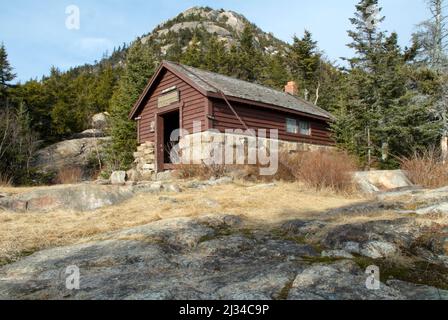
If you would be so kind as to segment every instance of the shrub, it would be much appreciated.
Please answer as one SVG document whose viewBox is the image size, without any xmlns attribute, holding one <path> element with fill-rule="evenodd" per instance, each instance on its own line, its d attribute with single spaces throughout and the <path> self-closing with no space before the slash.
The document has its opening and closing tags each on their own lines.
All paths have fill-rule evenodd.
<svg viewBox="0 0 448 320">
<path fill-rule="evenodd" d="M 448 185 L 448 164 L 443 162 L 440 152 L 434 149 L 429 149 L 419 152 L 415 152 L 412 157 L 401 159 L 401 167 L 406 173 L 411 182 L 422 187 L 433 188 L 439 188 Z"/>
<path fill-rule="evenodd" d="M 197 165 L 181 165 L 179 168 L 179 176 L 182 178 L 193 178 L 208 179 L 212 177 L 221 177 L 234 170 L 242 171 L 239 175 L 247 180 L 268 181 L 273 181 L 277 180 L 293 182 L 294 181 L 299 181 L 314 189 L 319 190 L 329 189 L 338 192 L 352 192 L 354 189 L 352 174 L 357 168 L 356 162 L 354 158 L 343 152 L 335 151 L 316 151 L 312 152 L 305 152 L 293 153 L 281 152 L 279 155 L 279 165 L 276 174 L 272 176 L 260 176 L 260 165 L 243 165 L 238 166 L 234 165 L 228 166 L 219 165 L 215 166 Z"/>
<path fill-rule="evenodd" d="M 57 173 L 56 183 L 61 184 L 73 184 L 81 182 L 83 179 L 83 172 L 81 168 L 77 167 L 70 168 L 66 167 L 59 170 L 58 175 Z"/>
<path fill-rule="evenodd" d="M 225 165 L 217 165 L 195 164 L 180 164 L 177 170 L 179 179 L 186 179 L 197 178 L 203 180 L 207 180 L 213 178 L 218 178 L 223 177 L 227 173 L 227 169 Z"/>
<path fill-rule="evenodd" d="M 338 151 L 322 151 L 302 152 L 290 154 L 281 152 L 279 162 L 279 169 L 275 179 L 289 181 L 293 180 L 301 182 L 318 191 L 328 189 L 338 192 L 351 192 L 354 188 L 353 178 L 352 174 L 357 168 L 355 159 L 346 153 Z"/>
</svg>

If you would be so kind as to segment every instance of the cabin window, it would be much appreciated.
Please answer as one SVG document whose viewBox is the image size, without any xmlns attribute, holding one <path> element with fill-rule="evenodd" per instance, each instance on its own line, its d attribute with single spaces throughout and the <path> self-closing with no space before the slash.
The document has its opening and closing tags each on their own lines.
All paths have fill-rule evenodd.
<svg viewBox="0 0 448 320">
<path fill-rule="evenodd" d="M 311 127 L 310 122 L 306 121 L 299 121 L 299 129 L 300 134 L 305 135 L 311 135 Z"/>
<path fill-rule="evenodd" d="M 287 118 L 286 121 L 287 133 L 298 134 L 299 132 L 299 127 L 296 119 Z"/>
<path fill-rule="evenodd" d="M 287 133 L 306 135 L 311 135 L 311 127 L 310 122 L 306 121 L 293 119 L 288 117 L 286 121 Z"/>
<path fill-rule="evenodd" d="M 158 99 L 158 108 L 162 108 L 170 105 L 174 103 L 179 102 L 180 98 L 179 92 L 177 88 L 178 87 L 171 87 L 171 88 L 164 90 L 161 95 Z"/>
</svg>

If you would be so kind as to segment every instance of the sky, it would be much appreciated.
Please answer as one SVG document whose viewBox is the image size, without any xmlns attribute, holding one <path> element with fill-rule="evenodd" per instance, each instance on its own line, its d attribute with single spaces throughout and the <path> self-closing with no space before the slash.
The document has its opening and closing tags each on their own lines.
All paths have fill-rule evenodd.
<svg viewBox="0 0 448 320">
<path fill-rule="evenodd" d="M 3 2 L 0 6 L 0 41 L 5 45 L 18 80 L 23 82 L 32 78 L 39 78 L 47 74 L 52 66 L 65 70 L 71 67 L 100 60 L 106 52 L 111 52 L 116 47 L 132 41 L 137 37 L 150 32 L 159 24 L 194 6 L 207 6 L 217 9 L 233 10 L 244 15 L 266 32 L 271 32 L 277 37 L 289 43 L 294 34 L 301 35 L 305 29 L 311 31 L 320 48 L 329 59 L 337 62 L 340 57 L 351 56 L 352 52 L 345 45 L 350 42 L 346 32 L 351 26 L 349 20 L 353 15 L 358 0 L 236 0 L 174 0 L 168 1 L 136 0 L 16 0 Z M 401 46 L 407 46 L 418 23 L 428 18 L 428 13 L 425 7 L 425 0 L 380 0 L 386 20 L 380 27 L 385 30 L 398 32 Z M 74 11 L 67 10 L 73 5 L 79 8 L 79 28 L 73 28 L 77 21 L 72 19 Z"/>
</svg>

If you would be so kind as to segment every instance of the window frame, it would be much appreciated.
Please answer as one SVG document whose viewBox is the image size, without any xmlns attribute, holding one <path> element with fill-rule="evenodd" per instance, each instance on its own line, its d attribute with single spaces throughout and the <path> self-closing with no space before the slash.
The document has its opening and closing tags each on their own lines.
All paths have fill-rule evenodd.
<svg viewBox="0 0 448 320">
<path fill-rule="evenodd" d="M 294 118 L 288 118 L 287 116 L 286 121 L 286 133 L 301 136 L 308 136 L 306 137 L 312 136 L 312 129 L 311 122 L 307 120 L 303 120 Z M 293 127 L 294 125 L 294 130 L 289 130 Z M 305 127 L 307 131 L 305 133 Z"/>
<path fill-rule="evenodd" d="M 286 118 L 286 132 L 289 134 L 299 134 L 300 130 L 298 120 L 293 118 Z M 293 125 L 295 128 L 294 130 L 290 130 L 292 127 Z M 294 124 L 291 123 L 294 122 Z"/>
<path fill-rule="evenodd" d="M 309 121 L 303 120 L 299 120 L 298 122 L 299 130 L 299 134 L 303 136 L 310 136 L 312 135 L 312 131 L 311 122 Z M 302 124 L 306 124 L 307 130 L 305 133 L 301 130 L 303 129 Z"/>
</svg>

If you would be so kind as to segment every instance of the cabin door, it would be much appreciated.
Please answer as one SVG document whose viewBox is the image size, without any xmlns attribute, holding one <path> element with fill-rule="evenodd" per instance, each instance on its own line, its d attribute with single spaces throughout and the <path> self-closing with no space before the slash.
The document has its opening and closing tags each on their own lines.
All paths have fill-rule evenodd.
<svg viewBox="0 0 448 320">
<path fill-rule="evenodd" d="M 157 171 L 160 172 L 160 171 L 173 169 L 174 165 L 173 164 L 176 160 L 171 158 L 171 152 L 173 148 L 179 141 L 173 141 L 171 140 L 173 132 L 180 128 L 180 114 L 179 109 L 175 111 L 170 111 L 170 112 L 158 115 L 157 120 Z"/>
</svg>

